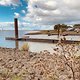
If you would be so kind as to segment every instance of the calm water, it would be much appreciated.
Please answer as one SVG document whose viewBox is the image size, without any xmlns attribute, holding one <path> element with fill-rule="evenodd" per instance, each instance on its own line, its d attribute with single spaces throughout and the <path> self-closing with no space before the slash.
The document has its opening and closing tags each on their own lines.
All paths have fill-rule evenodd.
<svg viewBox="0 0 80 80">
<path fill-rule="evenodd" d="M 15 48 L 15 41 L 13 41 L 5 40 L 5 37 L 14 37 L 14 31 L 0 31 L 0 47 Z M 20 31 L 19 35 L 22 36 L 24 33 L 24 31 Z"/>
<path fill-rule="evenodd" d="M 21 41 L 17 42 L 15 41 L 5 40 L 5 37 L 14 37 L 14 31 L 0 31 L 0 47 L 14 48 L 20 48 L 25 42 L 29 44 L 30 50 L 31 51 L 35 52 L 39 52 L 45 50 L 47 50 L 51 52 L 53 51 L 53 47 L 56 45 L 49 43 L 51 44 L 47 43 L 43 43 L 33 42 Z M 19 37 L 21 37 L 28 31 L 19 31 Z M 44 34 L 44 36 L 45 36 L 45 35 Z M 31 36 L 30 35 L 30 37 L 31 37 Z"/>
<path fill-rule="evenodd" d="M 30 42 L 24 41 L 24 42 L 22 41 L 17 42 L 15 41 L 5 40 L 5 37 L 14 37 L 14 31 L 0 31 L 0 47 L 14 48 L 19 48 L 26 42 L 27 43 L 29 44 L 30 51 L 37 52 L 44 51 L 42 50 L 47 50 L 51 52 L 53 52 L 53 48 L 56 47 L 56 44 L 46 43 Z M 43 35 L 37 35 L 39 36 L 35 35 L 31 35 L 30 38 L 38 38 L 51 39 L 57 39 L 57 36 L 53 36 Z M 80 36 L 67 36 L 66 39 L 71 40 L 79 40 L 80 42 Z M 19 37 L 21 37 L 26 33 L 30 31 L 19 31 Z"/>
</svg>

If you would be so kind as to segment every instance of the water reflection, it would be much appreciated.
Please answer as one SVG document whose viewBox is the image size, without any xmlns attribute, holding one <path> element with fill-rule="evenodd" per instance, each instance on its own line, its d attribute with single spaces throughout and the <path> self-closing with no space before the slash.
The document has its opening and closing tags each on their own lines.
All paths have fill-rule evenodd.
<svg viewBox="0 0 80 80">
<path fill-rule="evenodd" d="M 34 42 L 20 41 L 15 41 L 5 40 L 5 37 L 14 37 L 14 31 L 0 31 L 0 47 L 13 48 L 20 49 L 23 44 L 24 44 L 24 42 L 28 43 L 29 47 L 29 50 L 32 52 L 39 52 L 44 50 L 48 50 L 49 52 L 53 52 L 53 48 L 56 47 L 56 44 L 44 43 Z M 57 39 L 57 36 L 55 35 L 50 36 L 46 35 L 30 35 L 30 38 L 36 38 L 40 39 L 38 38 L 47 39 Z M 80 36 L 66 36 L 66 39 L 69 40 L 75 40 L 78 41 L 76 40 L 80 41 Z M 25 31 L 19 31 L 19 37 L 22 37 L 25 33 Z"/>
<path fill-rule="evenodd" d="M 19 41 L 15 41 L 15 48 L 18 49 L 19 49 Z"/>
</svg>

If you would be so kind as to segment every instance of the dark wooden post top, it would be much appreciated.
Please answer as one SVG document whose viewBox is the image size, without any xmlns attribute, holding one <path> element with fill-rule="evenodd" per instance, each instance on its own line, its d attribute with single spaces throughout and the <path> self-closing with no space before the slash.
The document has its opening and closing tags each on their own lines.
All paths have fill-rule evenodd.
<svg viewBox="0 0 80 80">
<path fill-rule="evenodd" d="M 18 38 L 18 19 L 16 18 L 14 18 L 14 22 L 15 32 L 15 38 L 19 39 Z"/>
</svg>

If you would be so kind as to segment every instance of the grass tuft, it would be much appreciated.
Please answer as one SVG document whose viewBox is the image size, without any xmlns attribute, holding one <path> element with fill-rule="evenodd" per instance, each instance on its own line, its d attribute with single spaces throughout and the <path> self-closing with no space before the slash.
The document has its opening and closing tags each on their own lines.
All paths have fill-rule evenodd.
<svg viewBox="0 0 80 80">
<path fill-rule="evenodd" d="M 29 51 L 29 47 L 28 43 L 24 43 L 21 48 L 20 50 L 25 51 Z"/>
</svg>

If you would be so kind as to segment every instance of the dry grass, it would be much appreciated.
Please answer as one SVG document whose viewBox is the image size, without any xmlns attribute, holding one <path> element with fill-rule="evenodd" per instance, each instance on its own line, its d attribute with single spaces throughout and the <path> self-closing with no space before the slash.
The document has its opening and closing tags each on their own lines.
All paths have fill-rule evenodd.
<svg viewBox="0 0 80 80">
<path fill-rule="evenodd" d="M 24 43 L 21 47 L 20 50 L 25 51 L 29 51 L 29 44 L 28 43 Z"/>
<path fill-rule="evenodd" d="M 22 80 L 21 76 L 16 76 L 15 74 L 12 78 L 12 80 Z"/>
</svg>

